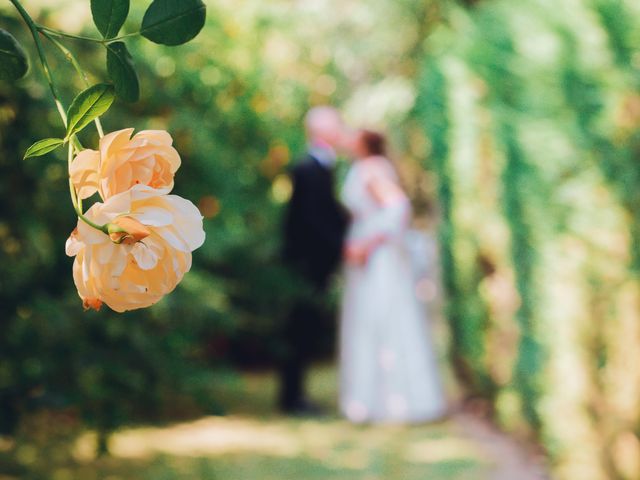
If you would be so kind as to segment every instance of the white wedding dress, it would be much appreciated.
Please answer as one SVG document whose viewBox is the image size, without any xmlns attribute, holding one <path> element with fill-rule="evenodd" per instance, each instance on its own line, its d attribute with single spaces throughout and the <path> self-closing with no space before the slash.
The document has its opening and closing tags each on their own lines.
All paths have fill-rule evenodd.
<svg viewBox="0 0 640 480">
<path fill-rule="evenodd" d="M 343 190 L 343 201 L 353 216 L 346 242 L 354 242 L 382 235 L 387 239 L 375 249 L 364 266 L 346 266 L 340 330 L 340 410 L 351 422 L 396 423 L 415 423 L 437 419 L 445 413 L 446 404 L 439 376 L 436 356 L 433 351 L 425 310 L 416 299 L 412 269 L 405 243 L 410 208 L 407 199 L 384 208 L 374 199 L 367 186 L 368 181 L 378 175 L 397 183 L 395 171 L 385 157 L 371 157 L 354 163 L 347 176 Z"/>
</svg>

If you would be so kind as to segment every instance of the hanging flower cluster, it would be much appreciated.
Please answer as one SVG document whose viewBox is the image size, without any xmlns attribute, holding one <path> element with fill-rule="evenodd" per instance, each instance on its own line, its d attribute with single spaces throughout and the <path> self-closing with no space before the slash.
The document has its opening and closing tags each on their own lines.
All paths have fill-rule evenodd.
<svg viewBox="0 0 640 480">
<path fill-rule="evenodd" d="M 97 202 L 82 215 L 66 244 L 67 255 L 75 257 L 73 268 L 74 281 L 85 308 L 99 309 L 104 302 L 117 313 L 150 306 L 172 291 L 191 267 L 191 252 L 203 244 L 205 238 L 201 213 L 191 202 L 175 195 L 169 195 L 174 183 L 174 175 L 180 165 L 180 157 L 172 145 L 172 137 L 166 131 L 142 131 L 131 137 L 134 129 L 125 129 L 105 135 L 100 139 L 99 150 L 81 150 L 69 165 L 70 178 L 79 199 L 84 199 L 98 192 L 103 202 Z"/>
<path fill-rule="evenodd" d="M 140 98 L 140 86 L 134 63 L 124 40 L 138 35 L 154 43 L 171 46 L 183 45 L 196 37 L 205 24 L 206 6 L 202 0 L 152 0 L 145 12 L 138 30 L 119 35 L 129 16 L 131 0 L 99 0 L 90 2 L 92 18 L 100 36 L 79 36 L 47 27 L 36 22 L 19 0 L 9 0 L 29 29 L 42 71 L 65 130 L 64 136 L 40 139 L 26 150 L 24 159 L 47 155 L 63 147 L 67 148 L 70 199 L 78 219 L 77 225 L 66 243 L 66 253 L 74 258 L 73 273 L 74 281 L 85 308 L 99 309 L 103 303 L 119 312 L 150 306 L 172 291 L 191 267 L 191 252 L 203 244 L 205 236 L 201 214 L 192 203 L 170 193 L 174 184 L 174 176 L 181 163 L 180 154 L 173 148 L 171 135 L 164 131 L 141 131 L 132 137 L 133 129 L 124 129 L 104 136 L 100 117 L 106 113 L 116 98 L 129 103 Z M 54 72 L 48 62 L 42 40 L 47 40 L 64 55 L 86 87 L 76 95 L 66 110 L 59 95 Z M 0 28 L 0 81 L 16 82 L 27 74 L 30 64 L 26 50 L 8 31 Z M 70 38 L 76 41 L 101 45 L 105 49 L 108 81 L 91 85 L 87 75 L 71 50 L 63 42 Z M 100 139 L 98 151 L 84 148 L 77 135 L 93 122 Z M 84 212 L 83 200 L 99 193 L 101 200 Z"/>
</svg>

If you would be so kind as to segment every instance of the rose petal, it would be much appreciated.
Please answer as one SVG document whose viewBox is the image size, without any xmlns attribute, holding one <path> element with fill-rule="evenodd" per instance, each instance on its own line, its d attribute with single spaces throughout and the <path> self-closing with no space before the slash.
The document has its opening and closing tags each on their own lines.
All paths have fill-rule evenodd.
<svg viewBox="0 0 640 480">
<path fill-rule="evenodd" d="M 205 240 L 205 233 L 203 227 L 203 218 L 200 212 L 192 202 L 176 195 L 169 195 L 164 198 L 177 212 L 175 216 L 175 227 L 192 251 L 202 246 Z"/>
<path fill-rule="evenodd" d="M 141 144 L 164 145 L 171 146 L 173 142 L 171 135 L 167 132 L 162 130 L 142 130 L 135 135 L 132 139 L 132 142 L 140 142 Z"/>
<path fill-rule="evenodd" d="M 174 220 L 174 216 L 167 210 L 157 206 L 149 205 L 137 209 L 131 216 L 139 221 L 143 224 L 149 226 L 163 226 L 170 225 Z"/>
<path fill-rule="evenodd" d="M 143 270 L 151 270 L 156 266 L 158 261 L 158 257 L 157 253 L 142 242 L 137 242 L 133 247 L 131 253 L 135 259 L 138 266 Z"/>
<path fill-rule="evenodd" d="M 161 237 L 172 247 L 180 251 L 185 252 L 190 252 L 191 250 L 189 245 L 187 241 L 171 226 L 165 227 L 160 227 L 156 229 L 157 234 Z"/>
<path fill-rule="evenodd" d="M 77 237 L 74 233 L 66 240 L 65 246 L 65 251 L 68 256 L 72 257 L 77 255 L 85 246 L 85 244 L 77 239 Z"/>
<path fill-rule="evenodd" d="M 97 191 L 99 178 L 98 173 L 100 158 L 99 152 L 87 149 L 80 152 L 74 159 L 69 167 L 69 174 L 80 199 L 84 199 L 89 197 Z"/>
<path fill-rule="evenodd" d="M 130 137 L 134 130 L 133 128 L 129 128 L 109 133 L 100 139 L 100 150 L 101 158 L 103 159 L 102 168 L 104 168 L 111 153 L 118 150 L 125 148 L 129 142 Z"/>
</svg>

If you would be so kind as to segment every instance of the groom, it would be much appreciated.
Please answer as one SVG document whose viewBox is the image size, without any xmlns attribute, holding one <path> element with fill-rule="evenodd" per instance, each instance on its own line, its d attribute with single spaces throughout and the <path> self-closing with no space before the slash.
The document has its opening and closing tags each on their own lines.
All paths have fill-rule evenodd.
<svg viewBox="0 0 640 480">
<path fill-rule="evenodd" d="M 291 174 L 293 190 L 284 225 L 284 260 L 296 276 L 305 283 L 311 295 L 300 294 L 295 300 L 284 326 L 284 336 L 287 352 L 280 368 L 280 389 L 279 406 L 283 412 L 295 414 L 308 414 L 317 413 L 315 407 L 305 398 L 304 379 L 316 338 L 321 330 L 330 276 L 340 264 L 344 237 L 347 225 L 347 216 L 334 195 L 333 167 L 336 161 L 336 152 L 343 140 L 344 126 L 340 115 L 336 109 L 326 106 L 310 109 L 305 118 L 305 125 L 308 141 L 308 150 L 306 155 L 293 169 Z"/>
</svg>

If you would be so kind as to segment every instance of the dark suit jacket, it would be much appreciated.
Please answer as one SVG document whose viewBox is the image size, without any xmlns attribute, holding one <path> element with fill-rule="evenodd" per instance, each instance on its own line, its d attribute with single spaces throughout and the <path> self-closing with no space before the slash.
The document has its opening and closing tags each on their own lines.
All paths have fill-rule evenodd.
<svg viewBox="0 0 640 480">
<path fill-rule="evenodd" d="M 293 190 L 285 220 L 284 231 L 284 260 L 317 287 L 324 288 L 329 278 L 341 261 L 343 243 L 348 221 L 346 212 L 335 197 L 333 172 L 321 164 L 309 154 L 293 168 L 291 174 Z"/>
</svg>

